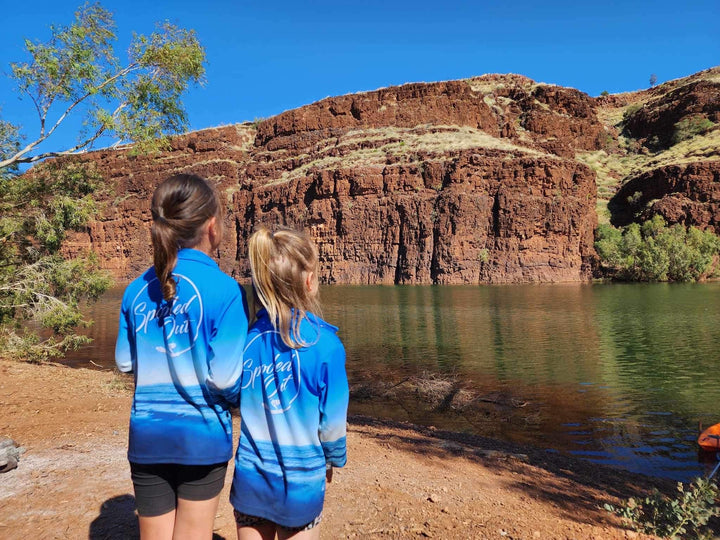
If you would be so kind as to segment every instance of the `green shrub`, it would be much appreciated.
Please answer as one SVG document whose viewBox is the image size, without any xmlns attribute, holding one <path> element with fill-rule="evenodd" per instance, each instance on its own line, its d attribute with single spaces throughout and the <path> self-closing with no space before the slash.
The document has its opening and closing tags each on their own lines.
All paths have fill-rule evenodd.
<svg viewBox="0 0 720 540">
<path fill-rule="evenodd" d="M 638 104 L 635 104 L 628 106 L 625 110 L 623 114 L 623 123 L 627 122 L 634 114 L 642 108 L 642 105 Z"/>
<path fill-rule="evenodd" d="M 701 539 L 714 537 L 707 524 L 711 517 L 720 516 L 720 509 L 715 504 L 715 500 L 718 495 L 718 489 L 713 481 L 698 477 L 690 485 L 687 491 L 681 482 L 677 484 L 678 496 L 674 499 L 662 494 L 656 490 L 649 496 L 641 500 L 629 499 L 625 505 L 619 508 L 606 504 L 605 509 L 618 515 L 637 531 L 666 538 Z"/>
<path fill-rule="evenodd" d="M 601 225 L 596 232 L 596 240 L 595 247 L 606 270 L 615 278 L 636 281 L 669 281 L 692 282 L 710 274 L 713 269 L 716 255 L 720 252 L 720 238 L 710 231 L 701 231 L 694 227 L 686 228 L 679 224 L 668 227 L 662 216 L 656 216 L 641 225 L 634 223 L 620 230 L 609 225 Z"/>
<path fill-rule="evenodd" d="M 692 138 L 697 135 L 703 134 L 712 129 L 715 125 L 711 120 L 701 115 L 692 115 L 681 120 L 674 125 L 674 130 L 671 143 L 676 144 L 684 140 Z"/>
</svg>

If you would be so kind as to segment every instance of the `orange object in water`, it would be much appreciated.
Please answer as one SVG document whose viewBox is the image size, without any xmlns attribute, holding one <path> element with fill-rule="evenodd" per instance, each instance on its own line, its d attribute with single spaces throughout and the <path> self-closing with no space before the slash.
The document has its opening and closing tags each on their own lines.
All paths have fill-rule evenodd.
<svg viewBox="0 0 720 540">
<path fill-rule="evenodd" d="M 706 451 L 715 452 L 720 451 L 720 423 L 718 423 L 709 427 L 703 431 L 698 438 L 698 443 L 702 450 Z"/>
</svg>

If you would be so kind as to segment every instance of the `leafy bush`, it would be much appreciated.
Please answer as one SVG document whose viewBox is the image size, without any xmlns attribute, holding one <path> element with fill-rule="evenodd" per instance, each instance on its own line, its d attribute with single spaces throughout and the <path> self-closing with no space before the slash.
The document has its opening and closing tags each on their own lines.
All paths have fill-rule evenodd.
<svg viewBox="0 0 720 540">
<path fill-rule="evenodd" d="M 681 482 L 677 486 L 678 494 L 676 498 L 667 497 L 656 490 L 649 496 L 641 500 L 629 499 L 625 505 L 619 508 L 606 504 L 605 509 L 621 517 L 637 531 L 666 538 L 702 539 L 714 537 L 707 525 L 711 517 L 720 516 L 720 509 L 715 504 L 715 500 L 718 496 L 718 488 L 713 481 L 698 477 L 690 485 L 687 491 Z"/>
<path fill-rule="evenodd" d="M 76 334 L 75 330 L 89 324 L 83 318 L 80 308 L 82 301 L 97 299 L 111 284 L 110 276 L 99 269 L 99 261 L 92 252 L 65 260 L 61 255 L 62 244 L 68 231 L 81 231 L 97 214 L 97 205 L 92 194 L 103 190 L 103 179 L 92 166 L 70 163 L 48 162 L 21 176 L 12 175 L 0 180 L 0 355 L 35 361 L 61 356 L 64 351 L 74 349 L 88 341 L 87 337 Z M 37 329 L 47 329 L 43 334 L 52 331 L 53 335 L 43 340 L 37 333 Z"/>
<path fill-rule="evenodd" d="M 686 228 L 679 224 L 668 227 L 662 216 L 657 216 L 641 225 L 634 223 L 620 230 L 609 225 L 602 225 L 597 229 L 595 247 L 606 270 L 615 278 L 636 281 L 669 281 L 692 282 L 710 274 L 713 269 L 716 256 L 720 251 L 720 238 L 710 231 L 701 231 L 694 227 Z"/>
<path fill-rule="evenodd" d="M 712 129 L 715 125 L 711 120 L 701 115 L 695 115 L 684 118 L 675 124 L 671 143 L 676 144 L 684 140 L 689 139 L 697 135 L 703 134 Z"/>
</svg>

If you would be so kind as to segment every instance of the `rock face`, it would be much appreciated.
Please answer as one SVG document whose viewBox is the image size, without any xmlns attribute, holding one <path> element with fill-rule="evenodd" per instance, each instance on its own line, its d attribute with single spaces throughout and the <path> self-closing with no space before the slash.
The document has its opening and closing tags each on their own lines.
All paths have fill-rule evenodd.
<svg viewBox="0 0 720 540">
<path fill-rule="evenodd" d="M 226 238 L 217 256 L 223 269 L 243 281 L 249 277 L 245 241 L 257 225 L 305 227 L 319 245 L 322 281 L 330 283 L 486 283 L 583 281 L 592 277 L 597 193 L 595 172 L 575 159 L 577 153 L 618 152 L 618 129 L 610 122 L 600 122 L 597 112 L 604 107 L 621 108 L 632 102 L 633 95 L 594 99 L 576 90 L 537 83 L 518 75 L 490 75 L 468 80 L 409 85 L 326 99 L 260 122 L 205 130 L 174 138 L 170 150 L 158 156 L 134 156 L 127 150 L 93 152 L 80 158 L 97 166 L 111 185 L 103 215 L 85 233 L 73 235 L 65 248 L 68 256 L 89 248 L 99 253 L 103 265 L 120 279 L 131 279 L 151 264 L 149 199 L 159 181 L 176 172 L 198 173 L 214 182 L 226 209 Z M 685 221 L 712 220 L 690 203 L 705 201 L 704 189 L 711 189 L 717 165 L 655 172 L 624 187 L 616 202 L 638 185 L 677 186 L 645 194 L 652 199 L 683 193 L 683 204 L 656 203 L 657 211 Z M 679 114 L 712 113 L 708 107 L 692 105 L 703 85 L 678 90 L 677 101 L 655 104 L 624 127 L 647 137 Z M 617 205 L 620 214 L 635 215 L 637 211 Z M 677 183 L 676 173 L 689 179 L 686 188 Z"/>
<path fill-rule="evenodd" d="M 611 202 L 611 208 L 614 216 L 613 223 L 617 226 L 624 226 L 638 219 L 645 220 L 657 214 L 662 216 L 668 223 L 680 223 L 686 226 L 697 226 L 703 229 L 712 228 L 716 234 L 720 234 L 720 161 L 705 161 L 683 165 L 673 165 L 661 167 L 632 179 L 621 188 Z"/>
<path fill-rule="evenodd" d="M 676 124 L 682 120 L 692 117 L 705 118 L 716 123 L 720 122 L 720 104 L 717 99 L 720 94 L 720 82 L 701 80 L 680 87 L 649 101 L 649 102 L 628 115 L 625 125 L 625 131 L 631 136 L 643 142 L 654 139 L 654 146 L 667 148 L 671 146 Z"/>
<path fill-rule="evenodd" d="M 403 163 L 347 168 L 323 169 L 280 185 L 267 185 L 239 191 L 235 199 L 236 214 L 243 214 L 237 237 L 246 238 L 256 223 L 306 225 L 319 245 L 322 274 L 327 282 L 352 283 L 448 283 L 576 281 L 587 276 L 594 226 L 594 174 L 582 165 L 554 158 L 509 157 L 503 152 L 478 154 L 471 149 L 433 159 L 429 157 L 416 164 Z M 240 263 L 244 275 L 247 271 L 242 252 Z"/>
<path fill-rule="evenodd" d="M 70 234 L 64 245 L 65 256 L 73 256 L 89 248 L 99 255 L 103 267 L 107 269 L 118 279 L 125 280 L 135 277 L 152 264 L 152 250 L 150 240 L 150 200 L 156 185 L 172 173 L 192 173 L 208 178 L 214 183 L 226 207 L 226 239 L 220 249 L 220 261 L 229 272 L 236 258 L 235 220 L 231 213 L 232 192 L 237 189 L 239 170 L 246 161 L 247 151 L 254 138 L 254 129 L 232 126 L 192 133 L 174 138 L 170 150 L 160 155 L 149 156 L 145 155 L 135 156 L 127 151 L 98 151 L 83 155 L 81 159 L 89 163 L 102 173 L 108 183 L 107 193 L 98 194 L 102 199 L 102 211 L 100 219 L 90 224 L 87 233 Z"/>
<path fill-rule="evenodd" d="M 85 155 L 111 182 L 113 193 L 101 219 L 90 226 L 88 235 L 74 235 L 66 247 L 68 256 L 90 247 L 100 254 L 104 266 L 124 280 L 140 273 L 151 262 L 148 203 L 153 189 L 161 179 L 174 172 L 194 172 L 214 181 L 227 207 L 227 239 L 220 252 L 221 267 L 241 279 L 249 277 L 244 241 L 259 223 L 309 228 L 320 249 L 322 281 L 342 283 L 451 283 L 576 281 L 588 279 L 594 252 L 592 242 L 596 223 L 594 174 L 586 167 L 568 158 L 576 147 L 591 150 L 601 147 L 606 131 L 595 116 L 592 99 L 576 90 L 538 85 L 521 76 L 490 76 L 476 79 L 432 84 L 417 84 L 328 99 L 261 122 L 202 131 L 175 138 L 171 150 L 158 157 L 132 156 L 126 151 L 102 151 Z"/>
</svg>

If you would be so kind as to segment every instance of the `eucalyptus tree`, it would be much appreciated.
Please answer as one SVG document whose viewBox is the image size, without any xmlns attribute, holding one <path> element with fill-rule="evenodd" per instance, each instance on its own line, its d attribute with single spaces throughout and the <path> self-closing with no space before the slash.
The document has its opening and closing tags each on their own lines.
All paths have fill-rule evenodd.
<svg viewBox="0 0 720 540">
<path fill-rule="evenodd" d="M 97 2 L 79 7 L 70 26 L 52 25 L 47 42 L 25 40 L 27 60 L 11 64 L 10 76 L 15 82 L 19 93 L 37 113 L 37 130 L 31 135 L 23 132 L 20 127 L 0 117 L 0 355 L 37 360 L 56 357 L 88 340 L 77 333 L 84 322 L 80 307 L 82 301 L 96 298 L 110 286 L 110 278 L 100 270 L 92 252 L 66 259 L 60 255 L 67 230 L 82 230 L 97 213 L 97 191 L 110 189 L 95 169 L 72 159 L 47 159 L 84 153 L 100 140 L 130 145 L 135 152 L 157 151 L 167 145 L 167 135 L 184 131 L 188 122 L 181 98 L 190 84 L 203 84 L 205 53 L 194 32 L 162 22 L 151 35 L 133 35 L 125 62 L 115 54 L 116 37 L 113 16 Z M 64 147 L 52 146 L 59 128 L 72 118 L 83 121 L 76 142 Z M 22 174 L 22 165 L 43 162 Z"/>
</svg>

